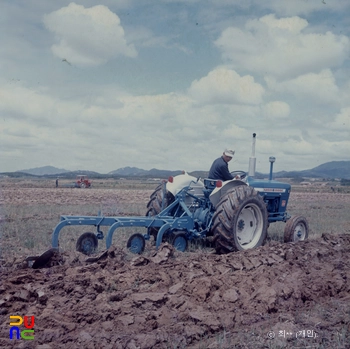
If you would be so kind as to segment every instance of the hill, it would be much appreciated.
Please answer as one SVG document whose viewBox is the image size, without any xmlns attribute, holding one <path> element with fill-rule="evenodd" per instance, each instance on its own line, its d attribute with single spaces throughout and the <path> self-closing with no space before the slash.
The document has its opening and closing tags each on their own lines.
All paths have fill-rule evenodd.
<svg viewBox="0 0 350 349">
<path fill-rule="evenodd" d="M 64 169 L 60 169 L 52 166 L 46 166 L 42 167 L 39 167 L 35 168 L 16 171 L 17 172 L 25 173 L 37 176 L 52 175 L 53 175 L 70 172 L 70 171 Z"/>
<path fill-rule="evenodd" d="M 78 174 L 86 174 L 91 177 L 106 177 L 110 176 L 115 177 L 144 177 L 148 178 L 152 177 L 161 178 L 166 178 L 180 174 L 183 171 L 177 170 L 161 170 L 153 168 L 150 170 L 146 170 L 135 167 L 123 167 L 105 174 L 101 174 L 96 172 L 86 170 L 72 171 L 61 169 L 51 166 L 42 167 L 25 170 L 17 171 L 13 173 L 13 176 L 29 175 L 38 176 L 53 176 L 58 175 L 71 178 L 74 177 Z M 311 178 L 337 178 L 350 179 L 350 161 L 332 161 L 320 165 L 311 169 L 299 171 L 282 171 L 274 173 L 274 178 Z M 196 177 L 204 178 L 208 175 L 208 171 L 195 171 L 188 173 Z M 268 177 L 268 174 L 262 174 L 257 172 L 255 177 L 260 178 Z"/>
<path fill-rule="evenodd" d="M 331 161 L 333 162 L 328 162 L 320 165 L 316 167 L 311 170 L 309 170 L 311 174 L 318 174 L 321 176 L 331 178 L 345 178 L 349 179 L 350 177 L 350 161 Z"/>
<path fill-rule="evenodd" d="M 148 173 L 148 171 L 135 167 L 129 167 L 129 166 L 127 167 L 119 168 L 119 169 L 109 172 L 108 174 L 112 175 L 125 176 L 140 176 L 144 175 Z"/>
<path fill-rule="evenodd" d="M 278 178 L 285 177 L 283 178 L 294 177 L 302 177 L 306 178 L 309 177 L 314 178 L 312 177 L 321 178 L 339 178 L 350 179 L 350 161 L 331 161 L 333 162 L 328 162 L 311 169 L 299 171 L 283 171 L 275 173 L 273 177 Z"/>
<path fill-rule="evenodd" d="M 150 170 L 145 170 L 135 167 L 125 167 L 112 171 L 107 174 L 112 175 L 114 175 L 126 177 L 130 176 L 135 177 L 157 177 L 166 178 L 172 175 L 172 176 L 180 174 L 182 171 L 178 170 L 174 171 L 170 170 L 161 170 L 153 168 Z"/>
</svg>

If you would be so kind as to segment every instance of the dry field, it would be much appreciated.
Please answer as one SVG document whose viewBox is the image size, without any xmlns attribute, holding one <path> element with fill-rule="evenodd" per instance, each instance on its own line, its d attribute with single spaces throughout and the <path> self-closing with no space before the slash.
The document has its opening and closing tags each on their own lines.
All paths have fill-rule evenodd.
<svg viewBox="0 0 350 349">
<path fill-rule="evenodd" d="M 105 215 L 143 215 L 150 195 L 157 183 L 136 181 L 95 180 L 91 189 L 69 188 L 69 181 L 60 181 L 60 188 L 54 188 L 54 181 L 42 180 L 0 179 L 0 347 L 9 348 L 257 348 L 350 348 L 350 193 L 335 193 L 328 187 L 315 190 L 298 187 L 293 188 L 288 207 L 289 214 L 301 214 L 308 218 L 310 229 L 309 240 L 295 244 L 283 244 L 284 223 L 272 224 L 269 229 L 269 237 L 265 246 L 249 251 L 219 256 L 200 246 L 190 246 L 190 252 L 182 253 L 173 250 L 171 246 L 163 245 L 157 254 L 150 242 L 142 256 L 131 255 L 125 248 L 127 237 L 136 230 L 124 229 L 114 235 L 113 246 L 101 260 L 91 263 L 86 263 L 86 257 L 74 251 L 77 237 L 87 228 L 64 228 L 60 237 L 61 254 L 51 268 L 33 270 L 23 262 L 26 256 L 41 254 L 51 246 L 51 234 L 61 215 L 96 215 L 100 211 Z M 9 340 L 9 315 L 35 315 L 35 340 Z M 99 253 L 105 249 L 104 241 L 100 242 Z"/>
</svg>

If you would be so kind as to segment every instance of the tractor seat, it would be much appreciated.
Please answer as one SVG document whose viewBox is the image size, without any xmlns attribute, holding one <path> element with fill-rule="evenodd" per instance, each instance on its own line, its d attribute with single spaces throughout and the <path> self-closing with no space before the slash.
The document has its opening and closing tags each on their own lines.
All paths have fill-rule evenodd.
<svg viewBox="0 0 350 349">
<path fill-rule="evenodd" d="M 216 184 L 218 181 L 219 180 L 206 178 L 204 180 L 205 189 L 206 188 L 210 190 L 211 190 L 215 189 L 216 185 Z"/>
<path fill-rule="evenodd" d="M 208 199 L 213 190 L 216 188 L 216 184 L 218 180 L 206 178 L 205 180 L 204 178 L 204 183 L 205 189 L 203 189 L 204 195 L 207 199 Z"/>
</svg>

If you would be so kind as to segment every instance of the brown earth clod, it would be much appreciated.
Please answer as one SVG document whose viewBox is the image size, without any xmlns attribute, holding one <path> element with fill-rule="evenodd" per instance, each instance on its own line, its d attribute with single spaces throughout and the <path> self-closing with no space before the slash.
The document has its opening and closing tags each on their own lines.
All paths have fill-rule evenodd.
<svg viewBox="0 0 350 349">
<path fill-rule="evenodd" d="M 77 263 L 75 252 L 60 257 L 52 251 L 42 258 L 41 269 L 18 269 L 16 265 L 1 269 L 0 301 L 2 325 L 0 347 L 13 347 L 14 343 L 8 340 L 8 328 L 9 314 L 35 315 L 35 345 L 28 348 L 47 345 L 57 348 L 75 347 L 138 348 L 197 347 L 215 348 L 220 344 L 222 348 L 234 347 L 243 348 L 267 348 L 271 340 L 267 336 L 269 332 L 287 331 L 294 334 L 302 330 L 311 330 L 318 335 L 313 339 L 277 338 L 275 343 L 291 349 L 298 343 L 312 343 L 316 345 L 338 333 L 340 342 L 349 344 L 350 308 L 349 298 L 350 290 L 350 235 L 325 235 L 320 241 L 312 240 L 296 243 L 275 243 L 252 250 L 222 255 L 200 252 L 180 254 L 165 242 L 153 256 L 137 256 L 130 260 L 124 250 L 113 247 L 97 256 Z M 49 264 L 48 255 L 62 261 Z"/>
</svg>

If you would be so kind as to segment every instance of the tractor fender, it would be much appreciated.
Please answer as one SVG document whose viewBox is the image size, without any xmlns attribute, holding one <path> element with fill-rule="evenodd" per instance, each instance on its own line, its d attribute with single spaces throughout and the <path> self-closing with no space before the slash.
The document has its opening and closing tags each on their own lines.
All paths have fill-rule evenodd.
<svg viewBox="0 0 350 349">
<path fill-rule="evenodd" d="M 216 187 L 211 193 L 209 198 L 214 207 L 216 207 L 217 203 L 219 202 L 221 197 L 229 190 L 235 187 L 243 185 L 247 185 L 246 183 L 240 180 L 235 179 L 231 179 L 233 180 L 224 181 L 222 186 L 220 187 Z"/>
<path fill-rule="evenodd" d="M 192 181 L 194 187 L 197 187 L 203 189 L 204 187 L 204 183 L 200 180 L 197 181 L 197 178 L 188 174 L 187 172 L 184 173 L 174 177 L 172 182 L 168 181 L 166 184 L 166 188 L 174 197 L 181 190 L 185 187 L 190 185 Z"/>
</svg>

